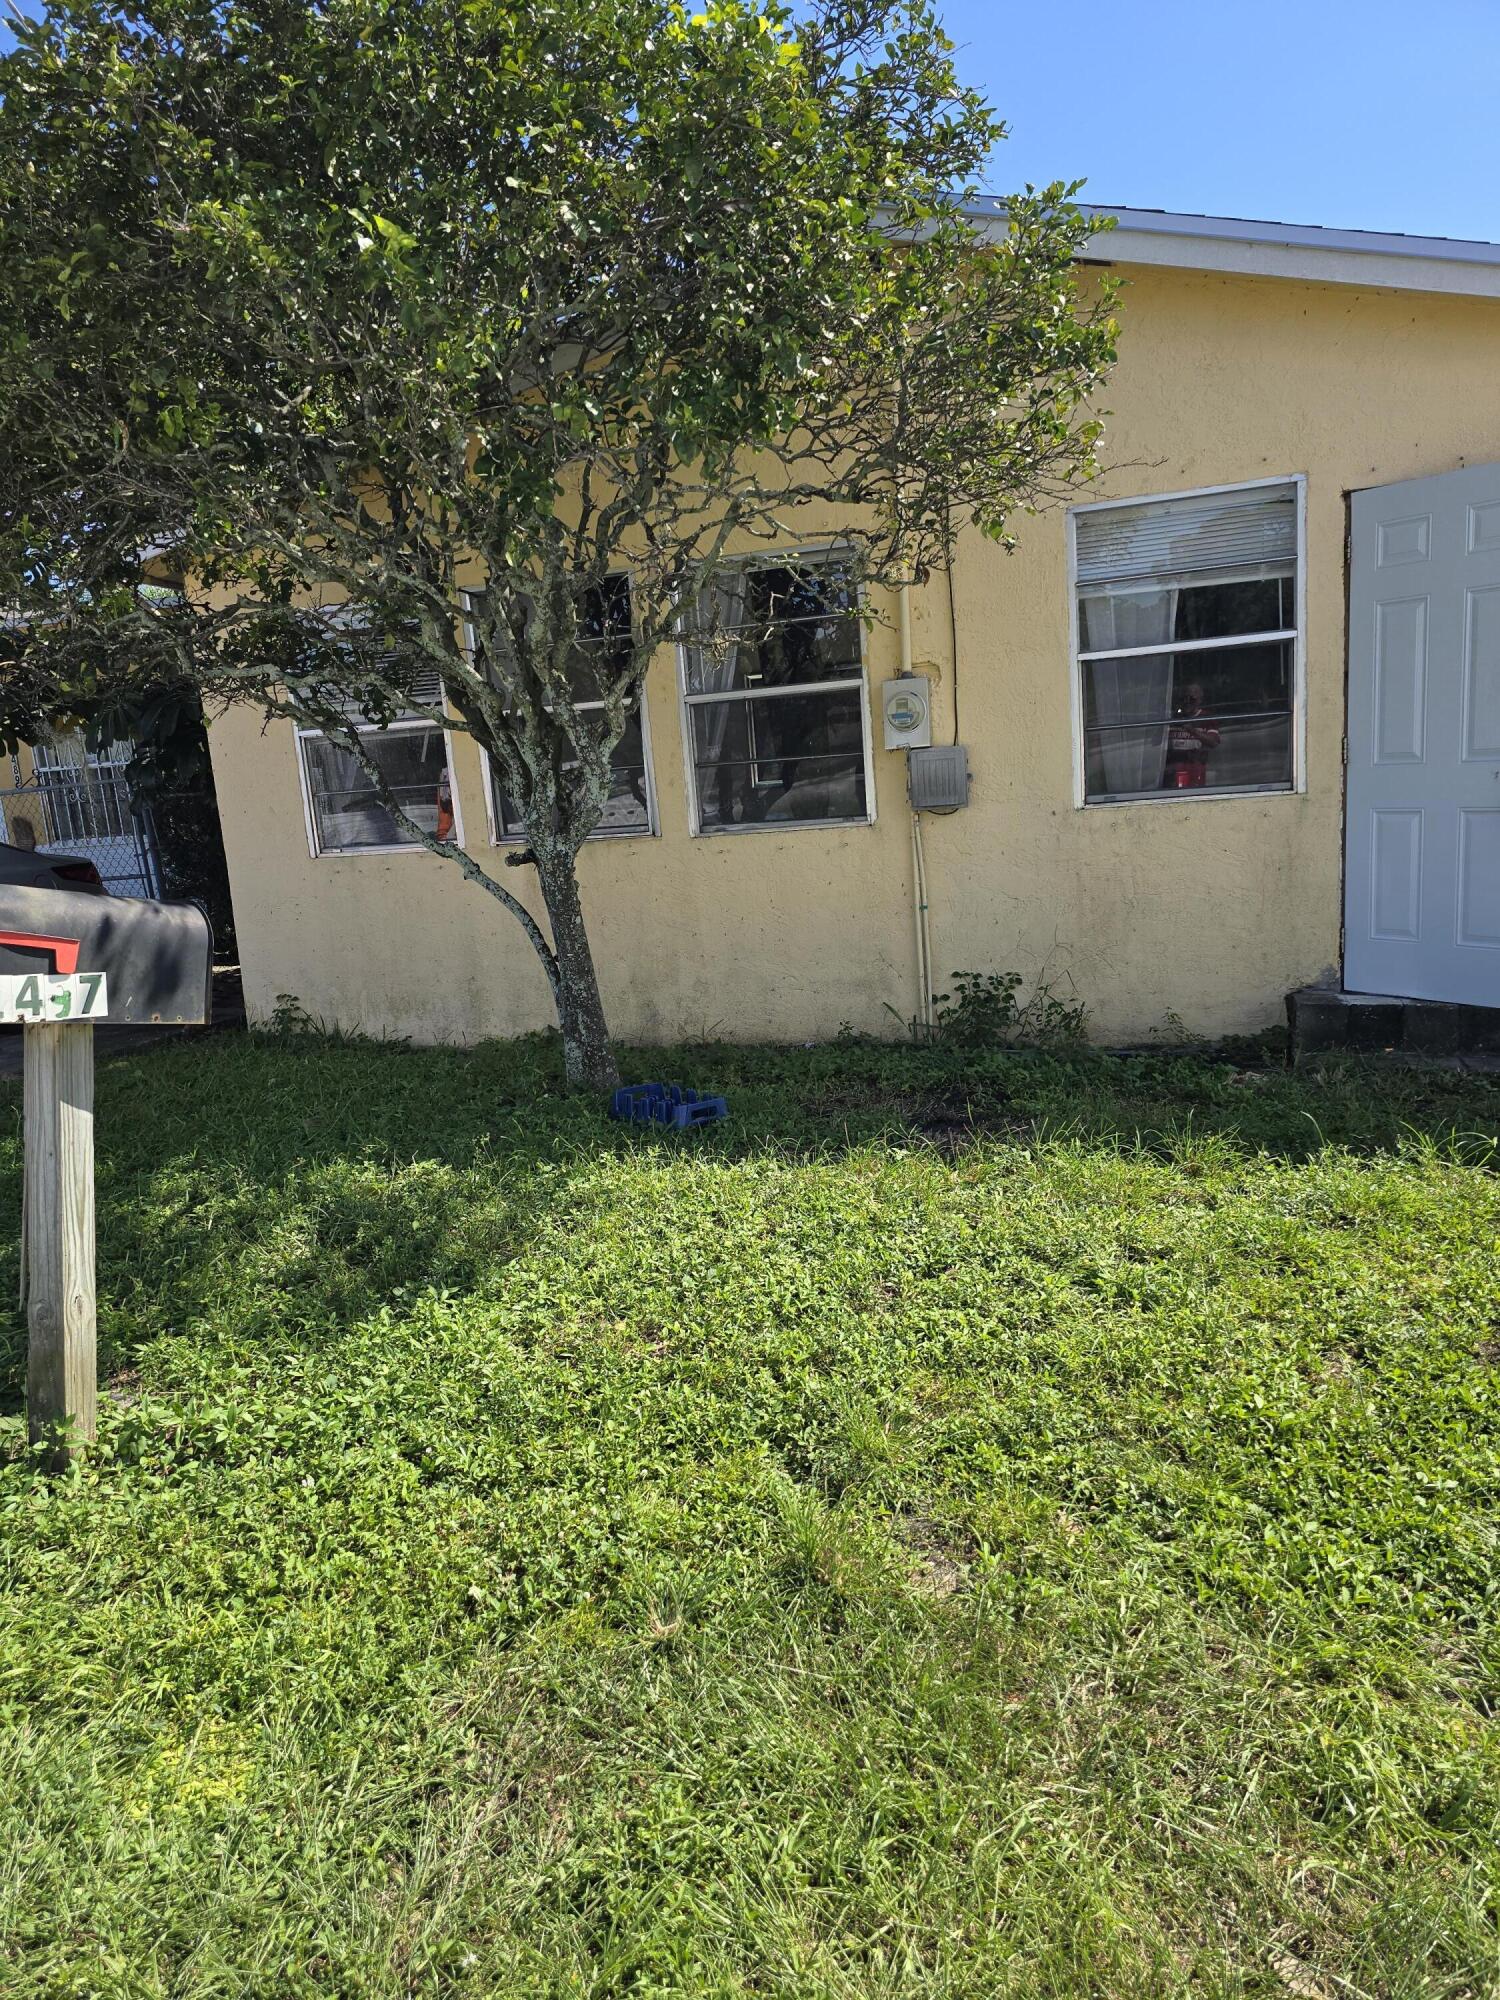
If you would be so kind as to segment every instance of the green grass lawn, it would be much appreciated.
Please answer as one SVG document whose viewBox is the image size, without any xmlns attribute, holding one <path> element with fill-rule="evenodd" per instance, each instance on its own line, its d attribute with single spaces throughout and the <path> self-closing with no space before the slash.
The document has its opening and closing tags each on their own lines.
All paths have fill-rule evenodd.
<svg viewBox="0 0 1500 2000">
<path fill-rule="evenodd" d="M 116 1060 L 98 1078 L 102 1442 L 84 1470 L 50 1485 L 25 1460 L 17 1290 L 18 1092 L 0 1093 L 3 1606 L 0 1619 L 0 1992 L 32 1996 L 952 1996 L 1485 1996 L 1500 1990 L 1500 1668 L 1496 1502 L 1500 1481 L 1500 1084 L 1354 1064 L 1299 1077 L 1212 1060 L 898 1050 L 692 1051 L 629 1065 L 727 1089 L 733 1123 L 687 1140 L 632 1135 L 559 1091 L 545 1045 L 443 1051 L 226 1035 Z"/>
</svg>

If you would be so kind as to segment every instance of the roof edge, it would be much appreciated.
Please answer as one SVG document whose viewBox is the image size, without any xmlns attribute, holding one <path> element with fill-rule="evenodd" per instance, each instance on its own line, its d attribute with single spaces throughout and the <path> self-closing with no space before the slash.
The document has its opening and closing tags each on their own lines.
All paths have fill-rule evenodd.
<svg viewBox="0 0 1500 2000">
<path fill-rule="evenodd" d="M 1114 217 L 1115 226 L 1090 239 L 1084 255 L 1112 264 L 1156 266 L 1378 288 L 1500 298 L 1500 245 L 1472 240 L 1414 236 L 1080 203 L 1081 212 L 1092 218 Z M 1003 227 L 1006 209 L 1004 197 L 981 197 L 968 203 L 965 210 L 979 226 Z"/>
</svg>

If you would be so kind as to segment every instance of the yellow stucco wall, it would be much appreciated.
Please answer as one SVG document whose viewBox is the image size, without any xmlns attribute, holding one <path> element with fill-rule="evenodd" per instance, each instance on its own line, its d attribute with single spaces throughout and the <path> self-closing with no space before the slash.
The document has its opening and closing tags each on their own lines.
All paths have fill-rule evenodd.
<svg viewBox="0 0 1500 2000">
<path fill-rule="evenodd" d="M 1066 536 L 1061 510 L 1022 523 L 1016 554 L 967 537 L 954 572 L 961 730 L 974 773 L 970 808 L 924 824 L 935 969 L 1011 969 L 1076 990 L 1103 1040 L 1149 1035 L 1171 1013 L 1204 1034 L 1253 1029 L 1280 1018 L 1285 991 L 1334 967 L 1339 954 L 1345 615 L 1345 495 L 1349 489 L 1500 459 L 1500 302 L 1141 268 L 1126 273 L 1121 358 L 1108 390 L 1107 480 L 1087 500 L 1304 474 L 1307 484 L 1306 792 L 1080 808 L 1074 806 Z M 905 759 L 881 749 L 874 701 L 877 818 L 868 828 L 770 830 L 691 838 L 674 656 L 663 654 L 647 681 L 660 838 L 592 842 L 579 867 L 606 1002 L 617 1033 L 637 1039 L 827 1037 L 843 1023 L 890 1033 L 917 1004 Z M 513 918 L 427 853 L 310 858 L 291 728 L 239 712 L 214 723 L 211 737 L 250 1012 L 263 1017 L 285 991 L 326 1020 L 430 1040 L 466 1040 L 551 1024 L 545 979 Z M 937 676 L 936 740 L 951 735 L 953 681 L 946 582 L 940 580 L 913 601 L 917 665 Z M 492 862 L 477 752 L 456 738 L 455 777 L 469 846 Z M 866 643 L 872 689 L 898 666 L 895 632 L 882 627 Z"/>
</svg>

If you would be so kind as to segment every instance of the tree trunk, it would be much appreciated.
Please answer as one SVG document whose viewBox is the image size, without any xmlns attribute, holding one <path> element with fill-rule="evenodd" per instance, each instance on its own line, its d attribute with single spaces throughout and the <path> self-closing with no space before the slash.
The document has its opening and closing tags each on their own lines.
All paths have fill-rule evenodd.
<svg viewBox="0 0 1500 2000">
<path fill-rule="evenodd" d="M 556 999 L 564 1047 L 566 1081 L 570 1087 L 601 1091 L 613 1090 L 620 1081 L 579 896 L 574 855 L 564 847 L 543 849 L 533 843 L 536 868 L 550 923 L 556 966 Z"/>
</svg>

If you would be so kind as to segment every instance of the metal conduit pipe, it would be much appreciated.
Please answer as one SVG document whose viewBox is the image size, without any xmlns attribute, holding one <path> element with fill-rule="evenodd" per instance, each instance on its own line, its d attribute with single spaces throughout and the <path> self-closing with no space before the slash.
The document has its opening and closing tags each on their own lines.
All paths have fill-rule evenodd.
<svg viewBox="0 0 1500 2000">
<path fill-rule="evenodd" d="M 933 988 L 930 925 L 920 814 L 913 810 L 911 814 L 912 840 L 912 883 L 914 928 L 918 984 L 918 997 L 915 1018 L 923 1032 L 930 1033 L 933 1025 Z M 914 670 L 910 585 L 901 585 L 898 594 L 898 615 L 901 675 L 910 676 Z"/>
</svg>

